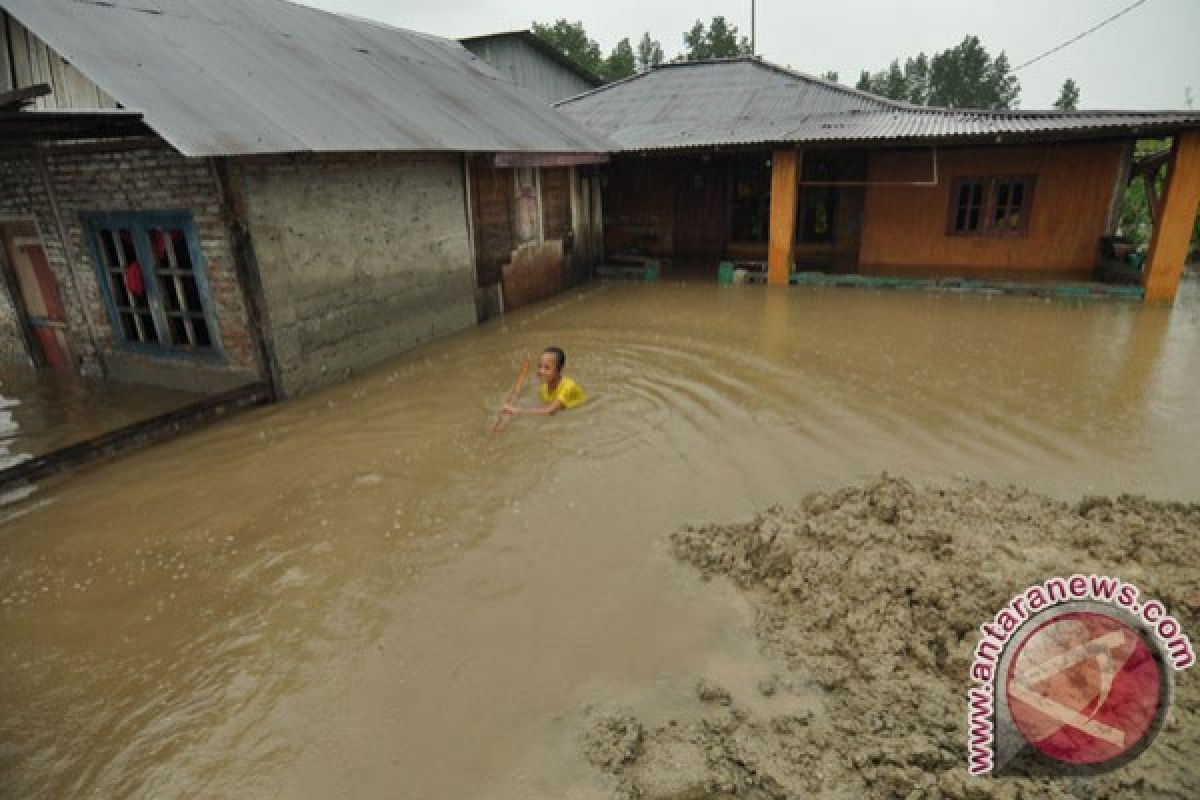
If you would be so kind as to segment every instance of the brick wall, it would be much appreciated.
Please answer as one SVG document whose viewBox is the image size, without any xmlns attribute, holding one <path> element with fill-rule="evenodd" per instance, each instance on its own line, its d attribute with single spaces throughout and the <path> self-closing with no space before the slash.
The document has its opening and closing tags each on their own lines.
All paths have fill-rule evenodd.
<svg viewBox="0 0 1200 800">
<path fill-rule="evenodd" d="M 215 388 L 256 379 L 257 371 L 253 342 L 248 332 L 242 291 L 237 280 L 230 249 L 229 228 L 223 216 L 220 190 L 208 161 L 183 157 L 163 143 L 47 149 L 43 155 L 29 153 L 0 157 L 1 213 L 36 220 L 67 311 L 70 343 L 85 372 L 98 373 L 102 366 L 111 377 L 192 389 Z M 110 322 L 84 232 L 81 215 L 88 212 L 169 211 L 191 211 L 195 222 L 218 325 L 218 342 L 223 358 L 219 364 L 200 364 L 174 357 L 153 357 L 121 350 Z M 58 203 L 63 229 L 59 229 L 36 161 L 43 157 L 47 179 Z"/>
</svg>

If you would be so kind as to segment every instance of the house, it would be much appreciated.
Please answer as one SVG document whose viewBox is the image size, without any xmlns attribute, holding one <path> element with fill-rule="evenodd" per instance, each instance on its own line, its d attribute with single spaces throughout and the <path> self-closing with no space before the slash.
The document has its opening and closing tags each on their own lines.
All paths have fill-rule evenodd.
<svg viewBox="0 0 1200 800">
<path fill-rule="evenodd" d="M 282 397 L 318 387 L 422 342 L 475 324 L 494 307 L 504 307 L 503 284 L 512 290 L 511 306 L 552 292 L 587 269 L 599 231 L 587 169 L 605 160 L 611 144 L 512 84 L 456 42 L 273 0 L 144 0 L 87 4 L 70 0 L 0 0 L 0 356 L 41 366 L 205 392 L 265 381 Z"/>
<path fill-rule="evenodd" d="M 699 270 L 711 275 L 719 261 L 765 263 L 770 283 L 787 284 L 796 270 L 886 276 L 1092 280 L 1103 236 L 1113 232 L 1119 198 L 1132 175 L 1165 173 L 1165 191 L 1152 202 L 1156 224 L 1142 281 L 1146 300 L 1170 301 L 1174 296 L 1200 194 L 1200 112 L 1061 111 L 986 111 L 923 107 L 893 101 L 748 57 L 706 62 L 668 64 L 557 103 L 557 107 L 589 129 L 604 134 L 619 146 L 605 170 L 605 248 L 612 258 L 623 254 L 670 259 L 676 271 Z M 1139 139 L 1171 137 L 1172 149 L 1149 164 L 1134 163 L 1134 142 Z"/>
<path fill-rule="evenodd" d="M 551 103 L 565 99 L 603 85 L 604 80 L 567 57 L 529 30 L 520 30 L 471 37 L 459 40 L 461 44 L 514 83 Z"/>
</svg>

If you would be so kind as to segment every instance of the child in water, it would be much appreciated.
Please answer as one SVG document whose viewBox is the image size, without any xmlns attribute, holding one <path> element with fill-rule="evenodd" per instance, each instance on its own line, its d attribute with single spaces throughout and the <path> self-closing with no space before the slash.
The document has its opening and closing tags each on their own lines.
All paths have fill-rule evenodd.
<svg viewBox="0 0 1200 800">
<path fill-rule="evenodd" d="M 571 409 L 583 404 L 586 400 L 586 395 L 580 386 L 572 379 L 562 374 L 566 359 L 564 351 L 558 347 L 552 346 L 546 348 L 538 358 L 537 373 L 541 383 L 539 394 L 543 406 L 536 408 L 525 408 L 506 403 L 502 410 L 506 413 L 513 415 L 552 415 L 563 409 Z"/>
</svg>

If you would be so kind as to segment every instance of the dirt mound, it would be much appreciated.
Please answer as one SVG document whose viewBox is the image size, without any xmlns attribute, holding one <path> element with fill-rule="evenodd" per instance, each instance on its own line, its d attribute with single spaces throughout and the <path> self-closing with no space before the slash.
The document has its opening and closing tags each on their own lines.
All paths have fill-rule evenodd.
<svg viewBox="0 0 1200 800">
<path fill-rule="evenodd" d="M 865 486 L 811 494 L 796 509 L 771 508 L 746 524 L 686 527 L 670 537 L 674 554 L 711 577 L 729 576 L 755 606 L 765 672 L 778 675 L 758 683 L 761 695 L 819 696 L 819 713 L 764 715 L 760 705 L 705 681 L 696 690 L 706 710 L 698 720 L 645 730 L 634 712 L 601 714 L 587 734 L 587 753 L 593 764 L 615 775 L 619 796 L 649 800 L 782 799 L 807 796 L 935 798 L 1200 797 L 1200 686 L 1195 669 L 1177 674 L 1175 703 L 1164 731 L 1149 750 L 1123 769 L 1090 778 L 974 780 L 966 775 L 965 734 L 969 662 L 982 624 L 1022 588 L 1054 576 L 1095 573 L 1118 576 L 1164 602 L 1195 640 L 1200 628 L 1200 505 L 1151 502 L 1139 497 L 1087 498 L 1072 506 L 1023 489 L 994 487 L 980 483 L 920 489 L 886 476 Z"/>
</svg>

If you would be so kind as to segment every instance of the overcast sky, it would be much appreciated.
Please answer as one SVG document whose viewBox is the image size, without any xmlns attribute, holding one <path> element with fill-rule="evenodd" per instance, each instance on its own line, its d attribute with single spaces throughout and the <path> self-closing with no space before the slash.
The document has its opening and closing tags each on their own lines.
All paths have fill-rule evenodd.
<svg viewBox="0 0 1200 800">
<path fill-rule="evenodd" d="M 854 84 L 861 69 L 882 70 L 893 58 L 940 51 L 958 44 L 966 34 L 977 34 L 993 56 L 1005 50 L 1014 66 L 1059 44 L 1135 2 L 1132 0 L 826 0 L 757 0 L 758 53 L 766 59 L 814 74 L 836 69 L 843 83 Z M 1081 108 L 1187 109 L 1190 86 L 1195 108 L 1200 106 L 1200 0 L 1148 0 L 1133 11 L 1069 47 L 1019 72 L 1022 109 L 1049 108 L 1066 77 L 1074 78 L 1081 88 Z M 300 0 L 306 5 L 373 18 L 401 27 L 454 38 L 529 27 L 531 21 L 578 20 L 607 53 L 620 38 L 627 37 L 635 44 L 645 30 L 662 43 L 668 59 L 682 48 L 682 32 L 698 20 L 723 15 L 743 33 L 750 33 L 750 2 L 711 2 L 703 0 L 437 0 Z"/>
</svg>

